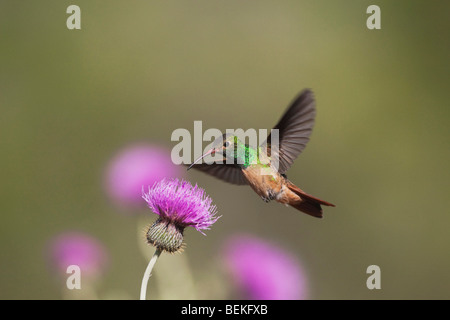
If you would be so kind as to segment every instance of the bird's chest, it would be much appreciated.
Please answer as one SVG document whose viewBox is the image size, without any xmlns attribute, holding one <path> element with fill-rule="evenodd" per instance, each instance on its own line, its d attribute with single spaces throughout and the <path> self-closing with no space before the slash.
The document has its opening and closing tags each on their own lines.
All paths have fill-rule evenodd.
<svg viewBox="0 0 450 320">
<path fill-rule="evenodd" d="M 276 172 L 262 166 L 253 166 L 244 170 L 243 169 L 243 174 L 246 179 L 253 190 L 267 202 L 274 199 L 278 199 L 283 197 L 284 190 L 283 185 L 283 177 Z"/>
</svg>

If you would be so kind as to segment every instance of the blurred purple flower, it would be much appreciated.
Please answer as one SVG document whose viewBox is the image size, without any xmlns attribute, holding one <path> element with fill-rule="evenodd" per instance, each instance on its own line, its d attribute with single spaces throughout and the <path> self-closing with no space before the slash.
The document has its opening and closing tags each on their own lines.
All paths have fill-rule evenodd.
<svg viewBox="0 0 450 320">
<path fill-rule="evenodd" d="M 144 186 L 152 185 L 156 182 L 166 177 L 168 178 L 180 176 L 182 171 L 180 167 L 173 164 L 171 157 L 170 150 L 159 146 L 143 144 L 134 144 L 122 150 L 111 160 L 106 173 L 106 188 L 109 194 L 113 199 L 122 204 L 137 205 L 142 204 L 141 195 L 143 185 Z"/>
<path fill-rule="evenodd" d="M 157 220 L 149 229 L 147 233 L 147 239 L 149 243 L 163 250 L 170 252 L 174 252 L 180 249 L 183 239 L 183 234 L 184 228 L 189 226 L 193 227 L 198 231 L 204 234 L 202 230 L 206 230 L 210 229 L 211 225 L 216 222 L 219 217 L 216 216 L 217 210 L 215 205 L 212 205 L 212 199 L 206 195 L 205 191 L 197 186 L 193 186 L 187 181 L 175 179 L 164 180 L 156 183 L 146 192 L 142 191 L 142 196 L 151 210 L 160 217 Z"/>
<path fill-rule="evenodd" d="M 307 280 L 299 263 L 292 255 L 278 247 L 265 241 L 252 236 L 244 235 L 234 237 L 227 241 L 224 250 L 225 254 L 226 264 L 229 268 L 234 281 L 243 295 L 243 299 L 258 300 L 301 300 L 306 298 L 307 294 Z"/>
<path fill-rule="evenodd" d="M 59 235 L 52 239 L 49 246 L 49 256 L 51 265 L 58 273 L 66 274 L 67 267 L 71 265 L 75 265 L 79 266 L 83 275 L 95 277 L 101 274 L 104 270 L 107 264 L 107 254 L 105 249 L 99 241 L 91 236 L 78 232 L 67 232 Z"/>
</svg>

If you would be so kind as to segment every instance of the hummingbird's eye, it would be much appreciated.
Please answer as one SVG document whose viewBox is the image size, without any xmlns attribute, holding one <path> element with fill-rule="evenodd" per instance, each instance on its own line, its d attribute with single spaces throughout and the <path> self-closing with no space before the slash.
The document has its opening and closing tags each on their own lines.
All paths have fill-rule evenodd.
<svg viewBox="0 0 450 320">
<path fill-rule="evenodd" d="M 227 141 L 222 145 L 226 148 L 231 144 L 229 143 L 231 142 Z"/>
</svg>

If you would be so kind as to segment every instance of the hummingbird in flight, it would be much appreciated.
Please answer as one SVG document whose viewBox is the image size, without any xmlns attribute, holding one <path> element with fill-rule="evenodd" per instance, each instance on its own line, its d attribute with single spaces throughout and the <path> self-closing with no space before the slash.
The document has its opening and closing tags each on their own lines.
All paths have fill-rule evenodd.
<svg viewBox="0 0 450 320">
<path fill-rule="evenodd" d="M 278 146 L 271 145 L 273 131 L 260 146 L 253 147 L 241 141 L 237 135 L 228 133 L 216 139 L 212 144 L 212 148 L 188 166 L 188 170 L 194 168 L 227 182 L 237 185 L 248 185 L 266 202 L 273 200 L 299 210 L 314 217 L 322 218 L 322 205 L 335 207 L 335 205 L 308 194 L 287 179 L 286 173 L 297 157 L 304 149 L 308 141 L 313 128 L 316 112 L 314 96 L 311 90 L 305 89 L 294 99 L 273 129 L 278 130 Z M 201 160 L 207 156 L 216 154 L 222 160 L 211 164 L 201 163 Z M 276 156 L 278 161 L 274 166 Z"/>
</svg>

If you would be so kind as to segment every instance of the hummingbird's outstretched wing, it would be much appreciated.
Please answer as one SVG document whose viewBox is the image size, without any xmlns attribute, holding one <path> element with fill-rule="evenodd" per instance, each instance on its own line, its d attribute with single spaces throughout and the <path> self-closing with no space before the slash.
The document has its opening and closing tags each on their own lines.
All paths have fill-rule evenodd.
<svg viewBox="0 0 450 320">
<path fill-rule="evenodd" d="M 278 156 L 279 161 L 279 165 L 278 169 L 279 173 L 284 174 L 290 167 L 294 161 L 303 150 L 305 147 L 308 141 L 314 125 L 314 121 L 316 113 L 314 97 L 312 91 L 308 89 L 304 89 L 295 99 L 287 109 L 282 117 L 273 129 L 279 129 L 279 148 L 271 148 L 271 135 L 269 135 L 266 141 L 260 146 L 264 149 L 267 143 L 267 153 L 273 159 L 274 156 Z"/>
<path fill-rule="evenodd" d="M 194 168 L 229 183 L 239 185 L 243 185 L 248 184 L 242 173 L 240 168 L 233 164 L 213 164 L 209 165 L 205 163 L 199 163 L 201 164 L 196 164 L 191 168 Z"/>
</svg>

